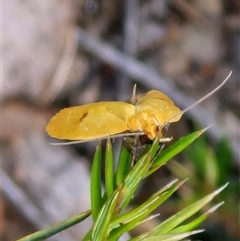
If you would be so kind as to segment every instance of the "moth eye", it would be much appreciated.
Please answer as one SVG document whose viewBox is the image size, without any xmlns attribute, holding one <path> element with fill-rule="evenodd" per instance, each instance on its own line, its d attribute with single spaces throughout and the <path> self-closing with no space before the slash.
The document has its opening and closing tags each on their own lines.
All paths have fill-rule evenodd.
<svg viewBox="0 0 240 241">
<path fill-rule="evenodd" d="M 139 140 L 141 144 L 142 145 L 151 144 L 154 142 L 150 139 L 149 138 L 147 135 L 141 135 L 143 136 L 139 136 Z"/>
</svg>

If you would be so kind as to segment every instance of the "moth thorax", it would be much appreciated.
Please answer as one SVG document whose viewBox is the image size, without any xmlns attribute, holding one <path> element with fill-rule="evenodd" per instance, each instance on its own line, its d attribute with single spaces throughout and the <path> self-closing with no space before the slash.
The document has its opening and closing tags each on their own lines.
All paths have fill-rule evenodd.
<svg viewBox="0 0 240 241">
<path fill-rule="evenodd" d="M 143 110 L 136 113 L 136 114 L 129 119 L 129 125 L 131 129 L 131 130 L 138 131 L 143 131 L 146 136 L 151 140 L 153 140 L 157 135 L 159 131 L 157 120 L 154 114 L 151 110 Z"/>
</svg>

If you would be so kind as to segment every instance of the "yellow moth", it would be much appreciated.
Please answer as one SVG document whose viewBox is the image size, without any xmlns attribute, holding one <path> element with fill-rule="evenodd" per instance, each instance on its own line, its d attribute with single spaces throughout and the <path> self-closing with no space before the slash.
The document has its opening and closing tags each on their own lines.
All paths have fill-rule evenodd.
<svg viewBox="0 0 240 241">
<path fill-rule="evenodd" d="M 69 140 L 72 142 L 58 143 L 55 144 L 71 144 L 115 137 L 122 137 L 138 135 L 145 135 L 150 141 L 157 137 L 161 140 L 163 136 L 163 128 L 169 124 L 178 121 L 184 113 L 192 108 L 210 96 L 223 86 L 229 78 L 231 74 L 231 72 L 222 83 L 209 93 L 183 111 L 181 111 L 167 95 L 157 90 L 152 90 L 144 94 L 139 97 L 135 97 L 135 87 L 131 103 L 116 101 L 110 101 L 93 103 L 80 106 L 71 107 L 63 109 L 53 117 L 48 124 L 46 130 L 49 136 L 63 140 Z"/>
</svg>

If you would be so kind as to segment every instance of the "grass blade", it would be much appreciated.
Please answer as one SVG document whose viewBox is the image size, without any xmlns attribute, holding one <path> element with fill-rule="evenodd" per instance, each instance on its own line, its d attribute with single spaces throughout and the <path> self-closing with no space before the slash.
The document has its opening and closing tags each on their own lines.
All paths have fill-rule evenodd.
<svg viewBox="0 0 240 241">
<path fill-rule="evenodd" d="M 124 179 L 129 172 L 131 168 L 131 155 L 129 151 L 126 148 L 123 142 L 122 145 L 119 156 L 118 161 L 118 165 L 116 171 L 116 183 L 117 187 L 121 185 Z"/>
<path fill-rule="evenodd" d="M 147 177 L 169 161 L 172 158 L 179 153 L 188 146 L 202 134 L 210 127 L 207 127 L 203 129 L 192 133 L 188 135 L 181 138 L 170 146 L 166 148 L 157 156 L 152 165 L 152 166 L 148 172 Z"/>
<path fill-rule="evenodd" d="M 101 169 L 102 153 L 102 149 L 101 144 L 100 142 L 96 148 L 96 149 L 93 160 L 91 174 L 91 199 L 92 217 L 94 221 L 95 221 L 102 206 L 103 202 L 102 198 L 101 185 Z"/>
<path fill-rule="evenodd" d="M 117 212 L 117 208 L 116 208 L 120 193 L 121 189 L 118 188 L 106 202 L 103 206 L 98 215 L 97 219 L 96 219 L 92 229 L 92 241 L 99 241 L 106 240 L 107 236 L 107 230 L 113 215 Z"/>
<path fill-rule="evenodd" d="M 160 224 L 152 231 L 152 235 L 156 235 L 161 234 L 168 233 L 184 221 L 196 213 L 203 207 L 208 203 L 218 194 L 229 184 L 225 184 L 225 185 L 217 190 L 198 201 L 190 205 L 184 209 Z"/>
<path fill-rule="evenodd" d="M 84 212 L 69 218 L 54 225 L 50 227 L 34 233 L 17 240 L 18 241 L 37 241 L 44 240 L 62 231 L 79 223 L 84 220 L 91 215 L 91 211 L 87 211 L 85 212 Z"/>
<path fill-rule="evenodd" d="M 106 144 L 105 161 L 105 186 L 107 198 L 109 198 L 112 194 L 115 188 L 114 177 L 114 162 L 112 146 L 110 139 L 108 139 Z"/>
</svg>

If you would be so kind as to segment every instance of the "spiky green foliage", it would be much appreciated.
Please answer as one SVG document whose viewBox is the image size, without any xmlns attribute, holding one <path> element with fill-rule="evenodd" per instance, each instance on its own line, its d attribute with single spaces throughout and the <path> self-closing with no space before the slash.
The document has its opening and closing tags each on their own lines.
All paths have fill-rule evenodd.
<svg viewBox="0 0 240 241">
<path fill-rule="evenodd" d="M 93 226 L 85 236 L 83 240 L 101 241 L 105 240 L 112 241 L 118 240 L 124 233 L 129 231 L 146 221 L 155 217 L 151 213 L 169 199 L 173 193 L 181 187 L 185 181 L 174 180 L 155 193 L 146 201 L 139 206 L 132 209 L 127 208 L 141 182 L 150 175 L 167 163 L 170 159 L 176 155 L 189 145 L 203 133 L 207 129 L 203 129 L 182 138 L 159 153 L 159 141 L 156 139 L 153 144 L 144 151 L 137 161 L 133 168 L 130 167 L 131 161 L 131 156 L 123 144 L 119 157 L 117 168 L 115 172 L 113 166 L 113 153 L 110 140 L 107 143 L 105 157 L 105 174 L 104 178 L 101 175 L 101 161 L 103 157 L 101 143 L 97 146 L 93 161 L 91 176 L 91 201 Z M 181 210 L 173 216 L 160 223 L 151 231 L 130 239 L 130 241 L 137 241 L 141 240 L 152 241 L 158 240 L 163 241 L 183 240 L 194 234 L 203 230 L 193 230 L 198 226 L 214 211 L 223 203 L 221 203 L 211 208 L 202 215 L 198 212 L 215 197 L 220 192 L 227 186 L 225 185 L 212 193 Z M 26 241 L 41 240 L 61 231 L 66 228 L 70 227 L 69 222 L 73 225 L 80 222 L 91 213 L 84 213 L 80 219 L 78 216 L 66 220 L 50 228 L 38 232 L 19 240 Z M 105 190 L 102 190 L 101 183 L 102 178 L 105 179 Z M 62 223 L 68 223 L 65 228 L 62 227 Z"/>
</svg>

